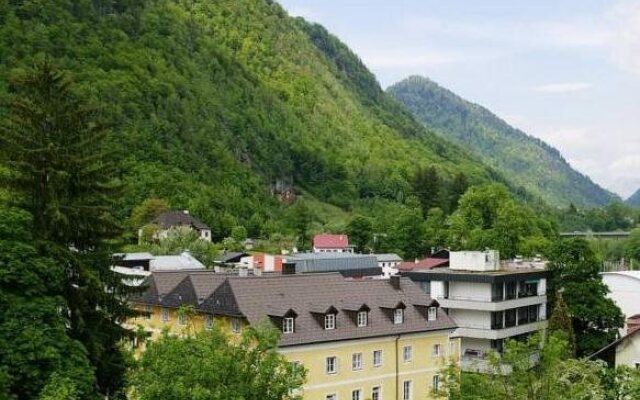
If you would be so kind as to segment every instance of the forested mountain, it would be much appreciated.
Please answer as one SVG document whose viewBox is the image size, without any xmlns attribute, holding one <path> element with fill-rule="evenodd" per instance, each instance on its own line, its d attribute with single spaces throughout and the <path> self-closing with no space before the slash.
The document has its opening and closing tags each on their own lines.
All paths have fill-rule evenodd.
<svg viewBox="0 0 640 400">
<path fill-rule="evenodd" d="M 626 201 L 627 204 L 633 207 L 640 207 L 640 188 L 639 190 L 635 192 L 632 196 L 629 197 Z"/>
<path fill-rule="evenodd" d="M 412 76 L 389 87 L 386 91 L 406 106 L 415 117 L 427 127 L 474 153 L 478 157 L 491 166 L 500 171 L 513 183 L 523 187 L 529 192 L 540 197 L 548 203 L 557 206 L 567 206 L 571 203 L 582 206 L 605 205 L 618 197 L 597 185 L 586 176 L 573 169 L 556 149 L 540 140 L 512 127 L 485 108 L 467 101 L 430 80 L 419 76 Z"/>
<path fill-rule="evenodd" d="M 381 89 L 373 76 L 346 47 L 320 27 L 288 16 L 278 4 L 267 0 L 225 1 L 114 0 L 33 2 L 0 0 L 0 97 L 6 100 L 10 95 L 7 82 L 45 57 L 75 81 L 83 95 L 91 100 L 110 127 L 114 153 L 122 167 L 122 216 L 127 216 L 135 205 L 152 196 L 168 199 L 173 207 L 188 208 L 214 228 L 214 237 L 224 237 L 234 225 L 260 226 L 278 206 L 269 189 L 275 185 L 294 187 L 326 203 L 349 209 L 360 199 L 375 196 L 396 201 L 411 191 L 409 181 L 418 166 L 435 165 L 446 179 L 463 172 L 472 184 L 504 178 L 462 150 L 427 130 Z"/>
</svg>

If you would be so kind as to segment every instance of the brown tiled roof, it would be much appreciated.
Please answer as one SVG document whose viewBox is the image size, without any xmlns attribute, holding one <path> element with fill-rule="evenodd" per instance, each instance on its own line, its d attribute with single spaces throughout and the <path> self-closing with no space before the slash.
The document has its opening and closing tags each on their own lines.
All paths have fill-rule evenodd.
<svg viewBox="0 0 640 400">
<path fill-rule="evenodd" d="M 252 325 L 264 320 L 271 320 L 279 329 L 283 316 L 295 314 L 295 333 L 281 335 L 280 345 L 285 346 L 341 340 L 357 339 L 455 328 L 455 323 L 439 308 L 436 321 L 427 321 L 427 307 L 438 305 L 408 278 L 400 278 L 400 287 L 396 290 L 388 280 L 371 279 L 355 280 L 345 279 L 338 273 L 307 274 L 242 277 L 205 271 L 182 271 L 178 272 L 153 272 L 148 290 L 141 298 L 141 303 L 177 307 L 183 304 L 192 304 L 201 312 L 245 318 Z M 329 310 L 336 310 L 336 330 L 324 330 L 323 323 L 324 313 Z M 356 327 L 356 312 L 360 310 L 369 310 L 367 327 Z M 404 324 L 393 324 L 393 307 L 404 306 Z"/>
<path fill-rule="evenodd" d="M 388 280 L 346 280 L 336 273 L 304 275 L 306 274 L 267 277 L 229 277 L 225 283 L 221 285 L 205 303 L 213 306 L 213 312 L 217 314 L 242 315 L 251 324 L 255 324 L 269 316 L 273 316 L 274 310 L 281 312 L 292 310 L 297 314 L 294 333 L 282 335 L 280 345 L 287 346 L 310 343 L 392 335 L 454 328 L 455 324 L 442 310 L 438 310 L 438 317 L 436 321 L 427 321 L 425 307 L 431 304 L 437 305 L 408 278 L 401 278 L 400 290 L 395 290 Z M 322 320 L 317 313 L 323 313 L 333 306 L 337 311 L 335 330 L 323 330 Z M 365 304 L 369 309 L 369 327 L 356 327 L 354 305 L 359 308 Z M 383 307 L 393 307 L 401 303 L 405 305 L 405 320 L 403 324 L 393 324 L 391 310 Z"/>
<path fill-rule="evenodd" d="M 152 223 L 158 226 L 163 229 L 168 229 L 172 227 L 184 226 L 188 226 L 197 229 L 210 229 L 207 225 L 185 212 L 180 210 L 171 210 L 173 211 L 168 211 L 161 214 L 154 219 Z"/>
</svg>

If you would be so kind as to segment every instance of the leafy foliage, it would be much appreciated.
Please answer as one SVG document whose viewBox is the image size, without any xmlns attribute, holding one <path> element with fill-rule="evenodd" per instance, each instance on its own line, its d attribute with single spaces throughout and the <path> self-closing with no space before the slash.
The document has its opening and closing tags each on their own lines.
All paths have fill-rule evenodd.
<svg viewBox="0 0 640 400">
<path fill-rule="evenodd" d="M 236 345 L 230 343 L 229 338 L 216 329 L 185 337 L 175 337 L 167 334 L 157 341 L 149 343 L 139 362 L 137 369 L 133 372 L 131 389 L 136 399 L 145 400 L 165 399 L 170 400 L 192 399 L 197 400 L 265 400 L 302 399 L 299 395 L 292 394 L 304 383 L 305 373 L 304 368 L 289 363 L 276 349 L 279 333 L 268 323 L 252 327 L 244 329 L 241 342 Z"/>
<path fill-rule="evenodd" d="M 613 300 L 607 297 L 608 289 L 602 281 L 600 274 L 600 265 L 588 242 L 581 239 L 557 241 L 552 248 L 549 257 L 550 262 L 549 269 L 551 274 L 549 282 L 550 304 L 555 304 L 557 292 L 562 289 L 562 294 L 573 320 L 573 328 L 576 338 L 576 351 L 578 356 L 588 356 L 614 340 L 617 335 L 617 330 L 623 326 L 624 319 L 620 310 Z"/>
<path fill-rule="evenodd" d="M 510 181 L 554 206 L 566 206 L 571 203 L 582 205 L 605 205 L 618 197 L 594 183 L 586 176 L 573 169 L 555 148 L 510 126 L 486 109 L 478 105 L 468 102 L 426 78 L 413 76 L 391 86 L 387 91 L 410 110 L 419 121 L 429 128 L 458 144 L 503 173 Z"/>
</svg>

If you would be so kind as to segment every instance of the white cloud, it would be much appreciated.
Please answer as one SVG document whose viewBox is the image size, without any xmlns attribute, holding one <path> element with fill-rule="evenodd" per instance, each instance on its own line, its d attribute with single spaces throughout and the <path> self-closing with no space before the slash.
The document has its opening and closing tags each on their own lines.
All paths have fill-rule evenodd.
<svg viewBox="0 0 640 400">
<path fill-rule="evenodd" d="M 560 83 L 553 83 L 540 85 L 532 87 L 533 91 L 541 93 L 551 93 L 549 94 L 567 93 L 581 91 L 591 88 L 593 86 L 589 83 L 585 82 L 564 82 Z"/>
<path fill-rule="evenodd" d="M 617 5 L 611 12 L 609 17 L 614 30 L 613 40 L 611 44 L 613 60 L 625 69 L 640 76 L 640 2 L 633 2 L 625 1 Z"/>
</svg>

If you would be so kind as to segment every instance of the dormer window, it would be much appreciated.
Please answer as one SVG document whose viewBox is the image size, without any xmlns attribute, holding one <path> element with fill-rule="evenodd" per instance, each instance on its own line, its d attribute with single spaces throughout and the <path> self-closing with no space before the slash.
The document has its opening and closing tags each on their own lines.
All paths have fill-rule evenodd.
<svg viewBox="0 0 640 400">
<path fill-rule="evenodd" d="M 324 318 L 324 324 L 325 330 L 331 330 L 335 329 L 336 323 L 336 315 L 334 314 L 326 314 Z"/>
<path fill-rule="evenodd" d="M 437 318 L 437 308 L 435 307 L 429 307 L 428 310 L 428 321 L 435 321 Z"/>
<path fill-rule="evenodd" d="M 366 327 L 368 324 L 368 312 L 366 311 L 359 311 L 357 314 L 357 326 L 360 327 Z"/>
<path fill-rule="evenodd" d="M 282 329 L 284 334 L 287 334 L 294 333 L 295 327 L 294 317 L 287 317 L 283 319 L 283 324 Z"/>
<path fill-rule="evenodd" d="M 394 311 L 394 316 L 393 320 L 394 324 L 402 324 L 404 321 L 404 309 L 400 308 L 396 308 Z"/>
</svg>

